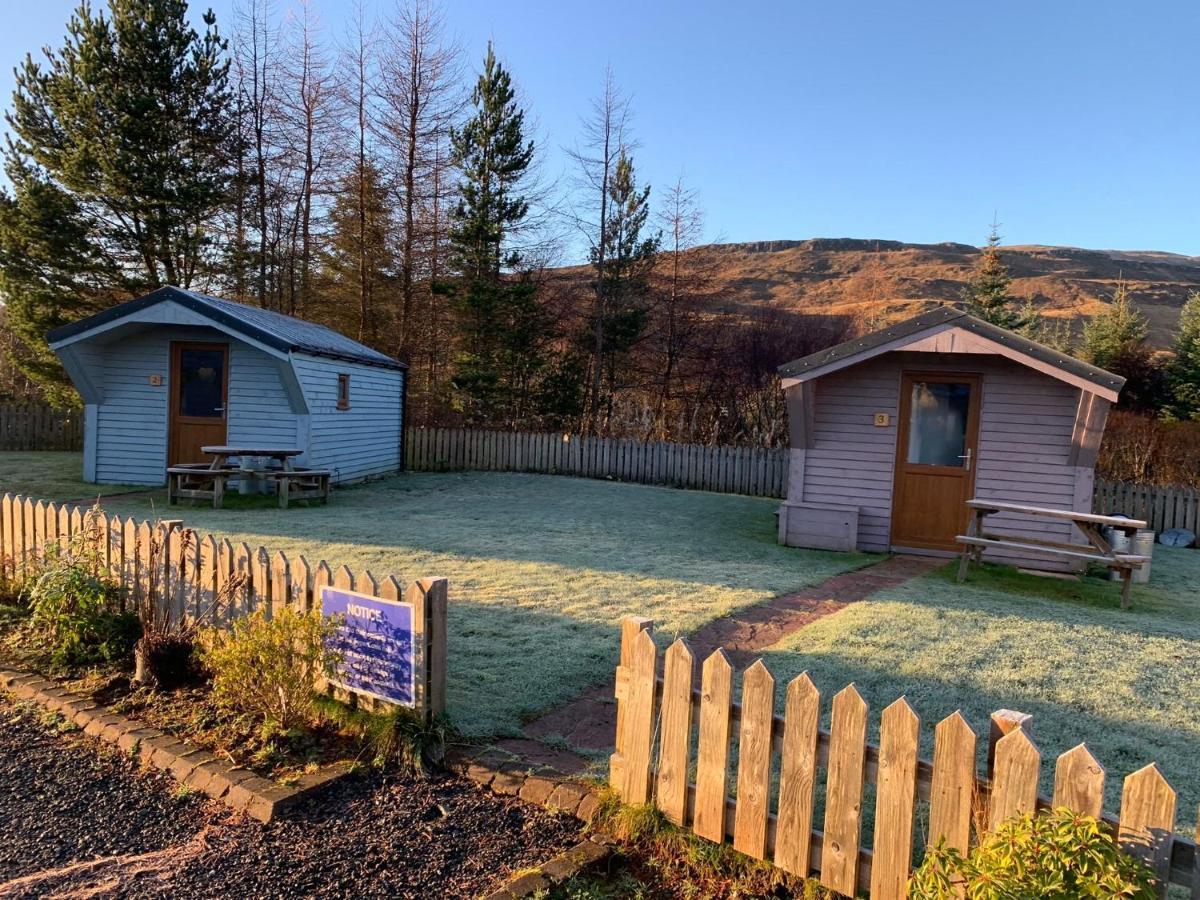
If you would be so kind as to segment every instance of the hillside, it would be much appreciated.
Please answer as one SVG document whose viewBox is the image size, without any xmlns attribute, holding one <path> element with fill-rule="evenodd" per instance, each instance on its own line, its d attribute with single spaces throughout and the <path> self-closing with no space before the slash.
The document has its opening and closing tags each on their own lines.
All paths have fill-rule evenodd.
<svg viewBox="0 0 1200 900">
<path fill-rule="evenodd" d="M 691 250 L 711 268 L 721 305 L 736 308 L 773 303 L 797 312 L 838 314 L 875 320 L 882 316 L 896 318 L 921 311 L 924 302 L 957 300 L 979 257 L 979 248 L 958 243 L 913 244 L 894 241 L 820 238 L 711 245 Z M 1002 247 L 1002 255 L 1013 276 L 1013 294 L 1034 300 L 1046 315 L 1076 317 L 1094 314 L 1110 296 L 1119 278 L 1127 280 L 1132 296 L 1151 320 L 1151 340 L 1160 347 L 1169 344 L 1181 306 L 1190 291 L 1200 289 L 1200 258 L 1153 251 L 1116 251 L 1030 245 Z M 560 277 L 577 285 L 586 277 L 583 268 L 560 270 Z"/>
</svg>

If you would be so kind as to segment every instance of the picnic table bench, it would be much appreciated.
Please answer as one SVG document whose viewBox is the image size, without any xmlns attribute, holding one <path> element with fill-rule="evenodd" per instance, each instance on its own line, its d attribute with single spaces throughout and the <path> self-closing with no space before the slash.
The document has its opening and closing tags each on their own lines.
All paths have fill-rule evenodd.
<svg viewBox="0 0 1200 900">
<path fill-rule="evenodd" d="M 195 500 L 200 499 L 211 500 L 214 508 L 221 508 L 228 483 L 233 480 L 243 484 L 271 484 L 275 486 L 280 508 L 287 508 L 290 501 L 318 499 L 327 504 L 331 488 L 331 470 L 294 467 L 291 459 L 304 453 L 302 449 L 219 445 L 202 447 L 202 452 L 214 456 L 210 463 L 177 464 L 168 468 L 168 503 L 174 505 L 181 499 Z M 275 465 L 264 468 L 252 466 L 247 461 L 253 458 L 270 459 Z"/>
<path fill-rule="evenodd" d="M 972 514 L 966 534 L 957 536 L 956 541 L 963 544 L 957 579 L 960 583 L 964 582 L 970 561 L 981 562 L 984 550 L 990 548 L 1034 551 L 1067 559 L 1095 562 L 1122 574 L 1121 607 L 1128 609 L 1130 604 L 1130 589 L 1133 571 L 1148 563 L 1150 558 L 1140 555 L 1116 552 L 1100 529 L 1108 527 L 1122 531 L 1131 538 L 1137 531 L 1146 527 L 1145 521 L 990 500 L 972 499 L 966 503 Z M 1084 535 L 1090 546 L 1031 538 L 1023 535 L 1009 535 L 985 532 L 984 521 L 987 516 L 1005 512 L 1070 522 Z"/>
</svg>

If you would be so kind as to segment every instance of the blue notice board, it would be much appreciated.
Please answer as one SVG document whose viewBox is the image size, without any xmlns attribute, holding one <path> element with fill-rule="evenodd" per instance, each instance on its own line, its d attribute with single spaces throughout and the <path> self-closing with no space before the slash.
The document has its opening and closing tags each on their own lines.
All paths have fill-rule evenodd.
<svg viewBox="0 0 1200 900">
<path fill-rule="evenodd" d="M 415 704 L 414 676 L 415 660 L 412 604 L 384 599 L 351 591 L 322 587 L 322 611 L 325 616 L 342 616 L 344 621 L 328 645 L 342 656 L 342 663 L 330 682 L 349 690 L 395 704 L 410 706 Z"/>
</svg>

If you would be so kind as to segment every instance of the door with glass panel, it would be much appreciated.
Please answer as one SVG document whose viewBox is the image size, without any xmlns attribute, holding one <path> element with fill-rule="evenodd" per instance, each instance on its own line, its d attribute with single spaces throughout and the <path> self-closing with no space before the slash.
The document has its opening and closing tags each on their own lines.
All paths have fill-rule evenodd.
<svg viewBox="0 0 1200 900">
<path fill-rule="evenodd" d="M 955 536 L 964 532 L 968 518 L 966 501 L 972 498 L 978 450 L 980 380 L 977 375 L 905 373 L 902 377 L 898 440 L 892 503 L 891 538 L 892 547 L 943 550 L 956 550 Z"/>
<path fill-rule="evenodd" d="M 172 364 L 168 387 L 170 394 L 170 415 L 168 445 L 168 464 L 207 462 L 212 459 L 200 450 L 202 446 L 226 444 L 228 380 L 228 346 L 224 344 L 176 342 L 171 345 Z"/>
</svg>

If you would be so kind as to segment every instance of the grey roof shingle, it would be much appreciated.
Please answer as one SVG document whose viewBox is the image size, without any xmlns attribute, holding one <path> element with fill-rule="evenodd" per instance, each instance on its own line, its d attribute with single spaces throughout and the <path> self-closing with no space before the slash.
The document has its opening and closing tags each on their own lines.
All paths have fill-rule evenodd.
<svg viewBox="0 0 1200 900">
<path fill-rule="evenodd" d="M 864 336 L 809 355 L 780 366 L 777 371 L 781 377 L 794 377 L 811 374 L 850 357 L 879 348 L 896 340 L 915 335 L 948 322 L 1010 347 L 1025 355 L 1108 390 L 1119 391 L 1126 381 L 1123 377 L 1084 362 L 1059 351 L 987 322 L 952 307 L 939 307 Z"/>
<path fill-rule="evenodd" d="M 119 305 L 77 322 L 54 329 L 47 336 L 48 343 L 53 344 L 84 333 L 102 325 L 159 303 L 171 300 L 223 324 L 235 331 L 280 350 L 293 351 L 395 369 L 407 368 L 403 363 L 324 326 L 280 313 L 167 285 L 139 298 Z"/>
</svg>

